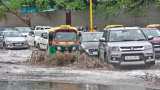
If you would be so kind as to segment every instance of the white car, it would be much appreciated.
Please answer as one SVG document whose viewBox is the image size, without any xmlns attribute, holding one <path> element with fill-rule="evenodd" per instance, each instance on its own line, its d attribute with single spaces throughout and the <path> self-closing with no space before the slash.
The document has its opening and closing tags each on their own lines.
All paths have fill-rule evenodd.
<svg viewBox="0 0 160 90">
<path fill-rule="evenodd" d="M 8 31 L 3 31 L 4 42 L 3 43 L 5 48 L 8 49 L 16 49 L 29 48 L 28 42 L 27 41 L 25 37 L 21 35 L 22 34 L 17 31 L 13 31 L 13 30 L 10 31 L 6 30 Z"/>
<path fill-rule="evenodd" d="M 32 31 L 30 32 L 28 37 L 27 38 L 28 41 L 30 46 L 33 46 L 38 48 L 39 46 L 39 45 L 41 38 L 41 34 L 49 31 L 47 30 L 51 28 L 52 27 L 46 26 L 36 26 L 34 31 Z"/>
<path fill-rule="evenodd" d="M 38 49 L 43 50 L 47 50 L 48 42 L 48 32 L 43 32 L 45 33 L 42 33 L 38 41 L 38 47 L 37 45 Z"/>
</svg>

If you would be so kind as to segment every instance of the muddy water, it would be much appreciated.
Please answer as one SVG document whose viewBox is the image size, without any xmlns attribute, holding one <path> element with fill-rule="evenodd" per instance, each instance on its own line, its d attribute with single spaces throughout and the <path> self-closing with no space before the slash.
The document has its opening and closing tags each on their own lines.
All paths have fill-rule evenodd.
<svg viewBox="0 0 160 90">
<path fill-rule="evenodd" d="M 21 81 L 0 81 L 0 90 L 156 90 L 158 89 L 154 89 L 142 87 L 126 86 L 116 86 L 108 85 L 110 86 L 102 85 L 86 84 L 73 84 L 61 83 L 45 82 L 37 82 Z"/>
</svg>

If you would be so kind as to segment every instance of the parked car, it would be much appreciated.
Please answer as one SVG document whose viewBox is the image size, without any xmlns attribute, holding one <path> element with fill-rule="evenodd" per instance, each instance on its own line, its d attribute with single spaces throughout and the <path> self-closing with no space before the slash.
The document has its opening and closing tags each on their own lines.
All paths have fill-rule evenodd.
<svg viewBox="0 0 160 90">
<path fill-rule="evenodd" d="M 3 42 L 4 38 L 3 40 L 3 34 L 1 30 L 0 32 L 0 48 L 3 48 Z"/>
<path fill-rule="evenodd" d="M 91 56 L 95 56 L 98 55 L 98 51 L 97 53 L 98 49 L 98 47 L 99 39 L 102 38 L 103 32 L 81 32 L 81 43 L 80 48 L 81 52 L 84 52 Z"/>
<path fill-rule="evenodd" d="M 3 32 L 5 29 L 5 27 L 0 27 L 0 48 L 3 48 L 3 42 L 4 40 L 3 36 Z"/>
<path fill-rule="evenodd" d="M 103 36 L 100 40 L 99 49 L 99 58 L 104 61 L 108 63 L 112 64 L 116 66 L 120 66 L 126 64 L 128 65 L 133 64 L 137 64 L 154 65 L 155 63 L 155 57 L 152 45 L 147 39 L 139 27 L 120 27 L 118 28 L 111 28 L 107 30 L 105 30 Z"/>
<path fill-rule="evenodd" d="M 11 30 L 6 30 L 8 31 L 3 31 L 3 37 L 4 39 L 3 44 L 6 49 L 16 49 L 29 48 L 28 42 L 27 42 L 26 38 L 22 36 L 20 32 Z"/>
<path fill-rule="evenodd" d="M 49 28 L 50 30 L 50 27 L 46 27 L 46 28 L 41 26 L 41 28 L 42 28 L 44 29 L 40 29 L 40 26 L 37 26 L 35 29 L 35 30 L 29 32 L 29 36 L 27 37 L 27 41 L 28 41 L 30 46 L 33 46 L 38 48 L 39 46 L 39 40 L 43 38 L 41 38 L 42 33 L 44 33 L 48 31 Z"/>
<path fill-rule="evenodd" d="M 15 27 L 17 30 L 18 31 L 24 36 L 27 37 L 28 36 L 30 31 L 31 31 L 31 28 L 29 27 Z"/>
<path fill-rule="evenodd" d="M 37 43 L 38 43 L 38 47 L 37 45 L 38 49 L 43 50 L 47 50 L 48 42 L 48 32 L 46 31 L 47 32 L 43 32 L 40 37 Z"/>
<path fill-rule="evenodd" d="M 43 38 L 41 38 L 42 33 L 48 32 L 49 31 L 47 30 L 52 28 L 49 26 L 36 26 L 34 32 L 34 46 L 38 48 L 39 46 L 39 40 Z"/>
<path fill-rule="evenodd" d="M 156 58 L 160 58 L 160 33 L 159 29 L 153 28 L 142 28 L 142 30 L 145 35 L 148 39 L 153 45 L 155 53 L 155 56 Z"/>
</svg>

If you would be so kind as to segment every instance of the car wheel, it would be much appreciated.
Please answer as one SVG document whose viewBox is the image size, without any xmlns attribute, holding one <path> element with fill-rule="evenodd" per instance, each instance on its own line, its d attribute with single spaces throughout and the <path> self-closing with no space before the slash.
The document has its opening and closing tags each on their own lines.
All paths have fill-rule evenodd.
<svg viewBox="0 0 160 90">
<path fill-rule="evenodd" d="M 37 47 L 35 40 L 34 42 L 34 47 Z"/>
<path fill-rule="evenodd" d="M 155 65 L 155 61 L 150 61 L 152 62 L 147 62 L 145 65 L 146 68 L 150 68 L 151 66 Z"/>
<path fill-rule="evenodd" d="M 39 50 L 41 49 L 39 42 L 37 45 L 36 45 Z"/>
<path fill-rule="evenodd" d="M 151 61 L 150 63 L 149 61 L 149 65 L 155 65 L 155 61 Z"/>
<path fill-rule="evenodd" d="M 100 51 L 98 51 L 98 57 L 101 62 L 104 62 L 104 58 L 102 54 L 101 55 Z"/>
<path fill-rule="evenodd" d="M 108 58 L 106 52 L 104 54 L 104 62 L 106 62 L 108 64 L 109 63 Z"/>
<path fill-rule="evenodd" d="M 6 49 L 6 45 L 7 44 L 3 43 L 3 49 Z"/>
</svg>

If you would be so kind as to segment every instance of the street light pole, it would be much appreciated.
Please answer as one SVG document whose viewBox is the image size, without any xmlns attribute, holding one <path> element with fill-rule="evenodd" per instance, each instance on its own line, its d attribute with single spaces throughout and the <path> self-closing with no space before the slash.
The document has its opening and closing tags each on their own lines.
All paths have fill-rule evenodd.
<svg viewBox="0 0 160 90">
<path fill-rule="evenodd" d="M 91 0 L 89 1 L 90 7 L 90 32 L 94 32 L 93 25 L 93 0 Z"/>
</svg>

